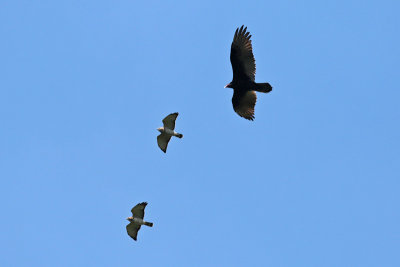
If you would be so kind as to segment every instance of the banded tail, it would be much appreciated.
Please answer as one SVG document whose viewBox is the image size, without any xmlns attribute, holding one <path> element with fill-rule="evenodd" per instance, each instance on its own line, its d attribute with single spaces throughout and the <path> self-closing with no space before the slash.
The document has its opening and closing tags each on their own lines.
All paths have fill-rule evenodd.
<svg viewBox="0 0 400 267">
<path fill-rule="evenodd" d="M 144 225 L 151 227 L 153 227 L 153 223 L 149 222 L 144 222 Z"/>
<path fill-rule="evenodd" d="M 271 91 L 272 91 L 272 86 L 268 83 L 255 83 L 255 87 L 254 90 L 260 92 L 267 93 Z"/>
</svg>

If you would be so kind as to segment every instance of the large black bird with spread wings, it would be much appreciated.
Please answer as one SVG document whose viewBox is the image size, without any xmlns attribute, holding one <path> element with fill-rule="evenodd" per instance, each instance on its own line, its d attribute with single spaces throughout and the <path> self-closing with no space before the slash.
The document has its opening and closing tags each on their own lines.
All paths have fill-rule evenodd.
<svg viewBox="0 0 400 267">
<path fill-rule="evenodd" d="M 230 61 L 231 61 L 233 72 L 233 78 L 231 82 L 224 87 L 227 88 L 233 88 L 234 92 L 232 100 L 233 108 L 238 115 L 249 120 L 254 120 L 254 110 L 257 98 L 256 91 L 266 93 L 270 92 L 273 89 L 269 83 L 256 83 L 255 80 L 256 67 L 252 47 L 251 35 L 247 31 L 247 27 L 242 26 L 236 30 L 231 47 Z"/>
</svg>

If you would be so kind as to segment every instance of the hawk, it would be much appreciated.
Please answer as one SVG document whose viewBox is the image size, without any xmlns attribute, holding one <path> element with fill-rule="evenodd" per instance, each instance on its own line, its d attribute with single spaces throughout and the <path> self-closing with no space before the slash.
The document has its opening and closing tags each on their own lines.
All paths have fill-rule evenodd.
<svg viewBox="0 0 400 267">
<path fill-rule="evenodd" d="M 252 48 L 252 41 L 250 40 L 251 36 L 249 32 L 247 32 L 247 27 L 242 26 L 236 29 L 231 47 L 230 61 L 231 61 L 233 73 L 233 78 L 231 82 L 224 87 L 227 88 L 233 88 L 234 91 L 232 101 L 234 111 L 240 116 L 249 120 L 254 120 L 254 110 L 257 98 L 256 91 L 266 93 L 270 92 L 273 89 L 269 83 L 256 83 L 255 80 L 256 66 Z"/>
<path fill-rule="evenodd" d="M 131 209 L 132 215 L 132 216 L 127 218 L 127 219 L 130 223 L 126 226 L 127 232 L 130 237 L 136 241 L 137 241 L 137 234 L 141 227 L 141 225 L 145 225 L 151 227 L 153 227 L 153 223 L 144 221 L 143 219 L 144 217 L 144 210 L 146 206 L 149 203 L 145 202 L 143 202 L 136 205 L 136 206 Z"/>
<path fill-rule="evenodd" d="M 176 113 L 172 113 L 170 114 L 162 120 L 164 126 L 157 129 L 161 134 L 157 136 L 157 142 L 160 149 L 165 153 L 166 153 L 167 147 L 170 140 L 172 136 L 175 136 L 182 139 L 183 135 L 174 131 L 175 127 L 175 121 L 179 113 L 177 111 Z"/>
</svg>

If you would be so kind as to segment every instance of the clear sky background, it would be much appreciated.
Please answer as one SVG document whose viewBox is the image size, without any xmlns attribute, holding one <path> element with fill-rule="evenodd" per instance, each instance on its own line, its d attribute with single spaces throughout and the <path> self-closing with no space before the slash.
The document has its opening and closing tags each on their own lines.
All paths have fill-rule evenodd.
<svg viewBox="0 0 400 267">
<path fill-rule="evenodd" d="M 270 266 L 361 266 L 400 266 L 400 181 L 399 72 L 400 68 L 399 1 L 156 1 L 4 1 L 0 2 L 0 176 L 1 227 L 0 236 L 0 266 Z M 270 94 L 259 94 L 255 122 L 247 121 L 234 113 L 231 103 L 232 90 L 223 88 L 233 78 L 228 54 L 235 29 L 244 23 L 251 33 L 257 66 L 256 81 L 270 82 L 274 89 Z M 184 139 L 171 139 L 167 154 L 162 153 L 156 143 L 157 129 L 165 116 L 173 112 L 180 112 L 175 129 L 184 134 Z M 142 227 L 136 243 L 126 233 L 125 226 L 132 207 L 143 200 L 148 202 L 145 219 L 154 222 L 154 228 Z"/>
</svg>

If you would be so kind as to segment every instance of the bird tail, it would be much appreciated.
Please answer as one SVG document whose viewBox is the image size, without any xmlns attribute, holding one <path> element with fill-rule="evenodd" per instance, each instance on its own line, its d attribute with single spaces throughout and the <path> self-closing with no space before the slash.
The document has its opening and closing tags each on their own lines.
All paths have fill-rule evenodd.
<svg viewBox="0 0 400 267">
<path fill-rule="evenodd" d="M 253 90 L 260 92 L 267 93 L 271 91 L 272 91 L 272 86 L 268 83 L 255 83 L 255 89 Z"/>
<path fill-rule="evenodd" d="M 183 138 L 183 134 L 178 133 L 176 136 L 176 137 L 181 138 Z"/>
<path fill-rule="evenodd" d="M 151 222 L 144 222 L 144 225 L 151 227 L 153 227 L 153 223 Z"/>
</svg>

